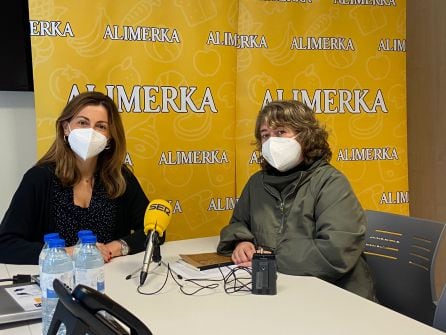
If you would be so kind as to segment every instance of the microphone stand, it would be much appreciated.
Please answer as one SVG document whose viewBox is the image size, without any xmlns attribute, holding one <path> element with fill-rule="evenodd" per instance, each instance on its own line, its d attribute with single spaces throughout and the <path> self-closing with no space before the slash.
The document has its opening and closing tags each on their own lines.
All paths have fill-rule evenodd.
<svg viewBox="0 0 446 335">
<path fill-rule="evenodd" d="M 130 279 L 139 272 L 141 271 L 142 267 L 138 267 L 138 268 L 126 276 L 125 279 L 128 280 Z"/>
<path fill-rule="evenodd" d="M 152 261 L 160 264 L 162 256 L 161 258 L 160 243 L 161 245 L 160 240 L 158 235 L 156 238 L 157 242 L 155 243 L 152 257 Z"/>
</svg>

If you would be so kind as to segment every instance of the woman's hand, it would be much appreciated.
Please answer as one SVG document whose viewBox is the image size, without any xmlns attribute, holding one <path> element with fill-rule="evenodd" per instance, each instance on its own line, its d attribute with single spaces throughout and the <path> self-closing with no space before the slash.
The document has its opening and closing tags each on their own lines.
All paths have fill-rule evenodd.
<svg viewBox="0 0 446 335">
<path fill-rule="evenodd" d="M 71 257 L 73 256 L 74 248 L 74 246 L 69 246 L 71 247 L 65 247 L 65 250 L 67 254 Z"/>
<path fill-rule="evenodd" d="M 122 256 L 122 246 L 121 244 L 117 239 L 106 244 L 105 245 L 109 250 L 111 252 L 111 256 L 112 258 Z"/>
<path fill-rule="evenodd" d="M 232 260 L 236 265 L 243 266 L 251 266 L 251 262 L 254 254 L 256 250 L 254 245 L 252 242 L 244 241 L 239 243 L 238 243 L 232 254 Z"/>
<path fill-rule="evenodd" d="M 111 242 L 107 244 L 100 243 L 96 243 L 96 245 L 98 249 L 101 253 L 105 263 L 107 263 L 112 259 L 113 255 L 112 250 L 111 251 L 109 246 L 107 245 L 111 243 Z"/>
<path fill-rule="evenodd" d="M 106 263 L 110 261 L 112 257 L 112 252 L 108 246 L 103 244 L 104 243 L 96 243 L 96 246 L 101 253 L 103 258 Z M 65 249 L 68 255 L 71 257 L 73 256 L 74 248 L 74 246 L 70 246 L 72 247 L 66 247 Z"/>
</svg>

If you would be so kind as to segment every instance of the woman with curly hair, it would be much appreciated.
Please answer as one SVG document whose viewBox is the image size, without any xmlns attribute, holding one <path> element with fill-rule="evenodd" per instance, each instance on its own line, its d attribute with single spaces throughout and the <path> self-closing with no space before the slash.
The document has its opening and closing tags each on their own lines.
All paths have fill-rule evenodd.
<svg viewBox="0 0 446 335">
<path fill-rule="evenodd" d="M 231 255 L 235 264 L 250 266 L 253 255 L 259 249 L 268 250 L 275 254 L 278 271 L 286 274 L 318 277 L 364 297 L 374 300 L 374 287 L 370 272 L 363 256 L 366 219 L 363 210 L 346 177 L 329 163 L 332 154 L 327 139 L 329 134 L 319 123 L 311 109 L 303 103 L 296 101 L 274 101 L 265 105 L 257 116 L 255 129 L 256 147 L 262 154 L 261 165 L 262 169 L 250 177 L 237 203 L 229 224 L 222 229 L 217 250 L 220 254 Z"/>
</svg>

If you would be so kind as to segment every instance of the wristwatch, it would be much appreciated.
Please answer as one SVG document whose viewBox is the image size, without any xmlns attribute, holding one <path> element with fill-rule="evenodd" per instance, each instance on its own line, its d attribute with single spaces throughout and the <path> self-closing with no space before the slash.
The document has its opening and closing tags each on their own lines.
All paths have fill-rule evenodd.
<svg viewBox="0 0 446 335">
<path fill-rule="evenodd" d="M 129 251 L 129 248 L 127 242 L 123 241 L 125 240 L 119 239 L 119 241 L 121 245 L 121 255 L 124 256 L 128 255 Z"/>
</svg>

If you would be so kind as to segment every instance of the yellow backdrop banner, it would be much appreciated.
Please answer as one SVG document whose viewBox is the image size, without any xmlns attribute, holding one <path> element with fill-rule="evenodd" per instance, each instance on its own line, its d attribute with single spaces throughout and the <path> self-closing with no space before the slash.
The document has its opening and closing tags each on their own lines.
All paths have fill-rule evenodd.
<svg viewBox="0 0 446 335">
<path fill-rule="evenodd" d="M 174 214 L 168 236 L 169 240 L 216 235 L 229 219 L 238 197 L 249 176 L 258 169 L 258 154 L 253 148 L 255 116 L 264 104 L 274 99 L 297 99 L 310 105 L 329 131 L 333 156 L 332 163 L 347 175 L 364 208 L 408 214 L 408 200 L 405 74 L 405 0 L 288 0 L 156 0 L 98 1 L 29 0 L 38 144 L 39 157 L 48 149 L 54 138 L 54 124 L 63 107 L 73 96 L 83 91 L 102 91 L 114 99 L 123 118 L 128 144 L 127 164 L 131 165 L 149 199 L 163 198 L 172 203 Z"/>
</svg>

